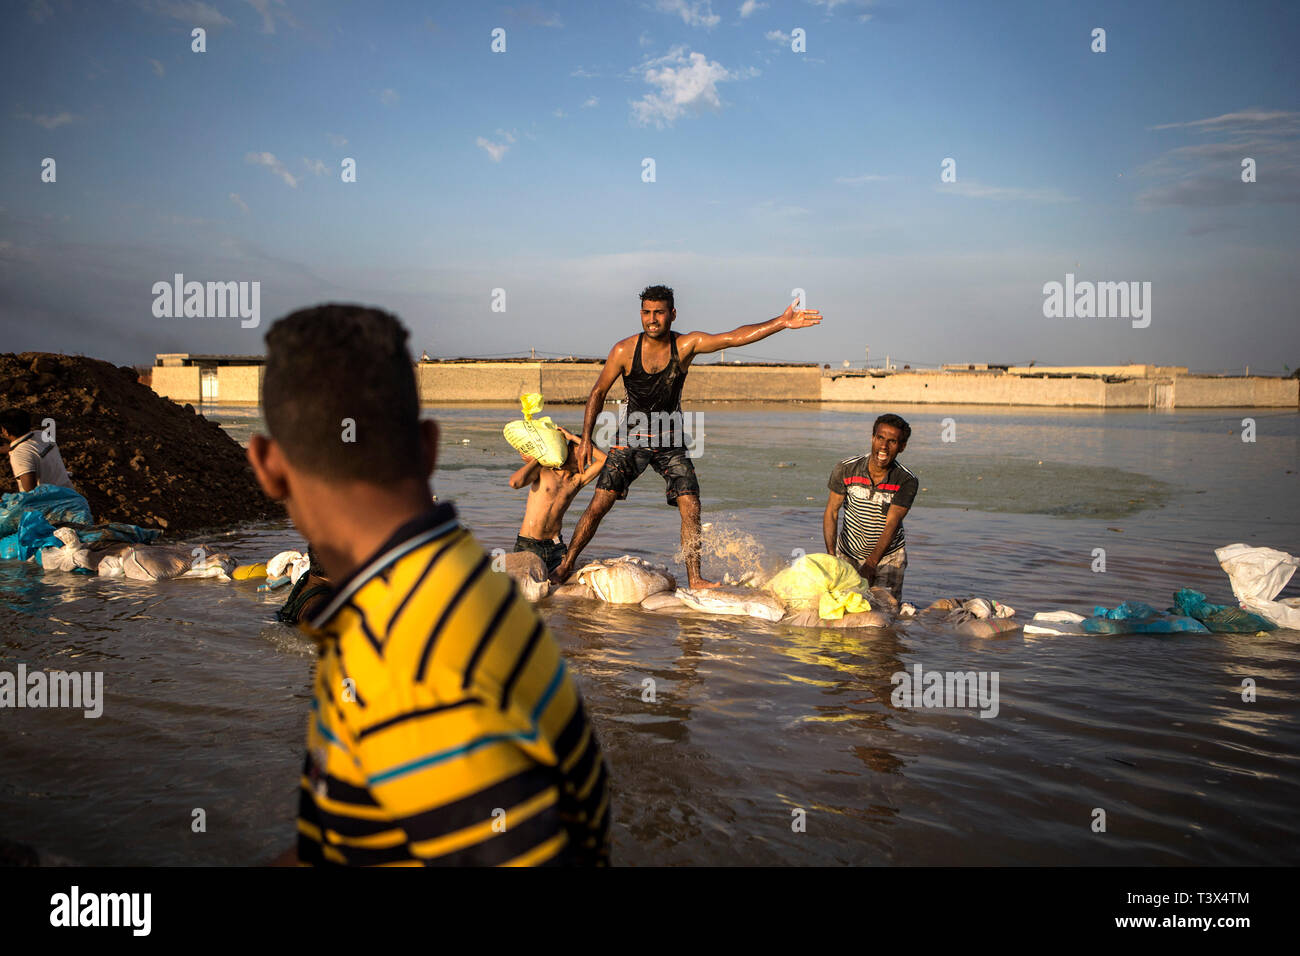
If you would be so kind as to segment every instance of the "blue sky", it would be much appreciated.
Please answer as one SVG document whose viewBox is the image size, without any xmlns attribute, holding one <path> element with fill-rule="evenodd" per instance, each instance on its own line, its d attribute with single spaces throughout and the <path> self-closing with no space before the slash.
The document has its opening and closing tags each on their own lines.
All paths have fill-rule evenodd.
<svg viewBox="0 0 1300 956">
<path fill-rule="evenodd" d="M 779 315 L 797 286 L 826 317 L 821 327 L 781 333 L 729 358 L 821 361 L 913 362 L 1164 363 L 1280 372 L 1300 361 L 1300 317 L 1294 283 L 1300 198 L 1300 13 L 1293 4 L 990 2 L 706 2 L 694 0 L 509 5 L 281 0 L 38 0 L 7 5 L 0 43 L 0 351 L 56 350 L 140 363 L 163 351 L 258 353 L 273 318 L 318 301 L 358 301 L 395 310 L 412 330 L 412 349 L 442 356 L 520 353 L 603 355 L 617 338 L 639 330 L 637 291 L 659 281 L 677 289 L 678 330 L 721 330 Z M 152 285 L 179 272 L 189 280 L 260 281 L 262 327 L 244 330 L 237 319 L 154 318 Z M 1042 286 L 1069 273 L 1079 280 L 1152 282 L 1152 321 L 1044 318 Z M 1241 158 L 1257 161 L 1257 183 L 1241 183 Z M 191 52 L 193 27 L 206 28 L 206 53 Z M 57 182 L 41 182 L 43 158 L 56 159 Z M 343 159 L 356 160 L 357 182 L 340 181 Z M 956 160 L 956 182 L 940 182 L 941 162 Z M 1095 27 L 1106 30 L 1106 52 L 1091 52 Z M 495 288 L 506 290 L 506 312 L 490 310 Z M 491 51 L 493 29 L 505 30 L 505 53 Z M 655 182 L 642 182 L 643 159 L 655 160 Z M 805 31 L 806 52 L 791 51 L 794 29 Z"/>
</svg>

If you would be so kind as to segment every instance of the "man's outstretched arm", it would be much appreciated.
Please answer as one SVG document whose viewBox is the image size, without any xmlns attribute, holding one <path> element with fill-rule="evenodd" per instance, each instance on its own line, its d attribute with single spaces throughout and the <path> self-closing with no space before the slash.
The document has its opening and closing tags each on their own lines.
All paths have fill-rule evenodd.
<svg viewBox="0 0 1300 956">
<path fill-rule="evenodd" d="M 725 333 L 714 333 L 694 332 L 684 334 L 679 341 L 679 348 L 683 348 L 690 354 L 702 354 L 714 352 L 727 348 L 736 348 L 754 343 L 784 329 L 801 328 L 819 324 L 822 318 L 819 310 L 797 310 L 798 298 L 782 315 L 762 323 L 746 325 Z"/>
</svg>

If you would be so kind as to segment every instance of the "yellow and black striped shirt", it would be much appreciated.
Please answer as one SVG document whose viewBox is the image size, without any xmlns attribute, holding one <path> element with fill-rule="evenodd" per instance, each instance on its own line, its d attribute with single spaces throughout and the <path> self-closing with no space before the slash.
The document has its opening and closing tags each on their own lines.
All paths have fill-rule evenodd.
<svg viewBox="0 0 1300 956">
<path fill-rule="evenodd" d="M 300 797 L 298 854 L 303 863 L 354 865 L 522 865 L 608 862 L 609 779 L 598 741 L 555 640 L 508 576 L 491 571 L 489 557 L 444 502 L 401 528 L 356 573 L 338 584 L 328 605 L 308 627 L 321 641 Z"/>
</svg>

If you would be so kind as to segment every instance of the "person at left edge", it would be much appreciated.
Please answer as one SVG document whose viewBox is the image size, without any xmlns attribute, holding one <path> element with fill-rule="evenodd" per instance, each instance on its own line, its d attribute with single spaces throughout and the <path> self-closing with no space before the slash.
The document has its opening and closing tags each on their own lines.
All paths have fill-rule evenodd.
<svg viewBox="0 0 1300 956">
<path fill-rule="evenodd" d="M 320 644 L 299 797 L 297 861 L 305 864 L 400 865 L 601 864 L 608 859 L 609 797 L 607 771 L 600 746 L 556 641 L 507 576 L 490 570 L 491 559 L 459 521 L 451 503 L 430 503 L 428 483 L 436 458 L 437 425 L 421 419 L 406 329 L 388 313 L 358 306 L 331 304 L 292 313 L 269 328 L 262 400 L 268 435 L 250 439 L 248 458 L 265 493 L 284 502 L 299 532 L 310 542 L 334 591 L 306 629 Z M 302 382 L 335 382 L 339 387 L 303 389 Z"/>
<path fill-rule="evenodd" d="M 10 463 L 20 491 L 31 491 L 39 485 L 55 485 L 70 488 L 74 487 L 68 475 L 56 442 L 46 441 L 41 431 L 32 428 L 32 415 L 23 409 L 7 408 L 0 412 L 0 439 L 8 442 Z"/>
</svg>

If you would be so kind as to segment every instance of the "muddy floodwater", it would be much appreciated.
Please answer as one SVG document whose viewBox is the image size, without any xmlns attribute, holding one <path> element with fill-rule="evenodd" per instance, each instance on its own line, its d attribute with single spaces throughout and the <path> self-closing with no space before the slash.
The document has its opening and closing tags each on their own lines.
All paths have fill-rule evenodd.
<svg viewBox="0 0 1300 956">
<path fill-rule="evenodd" d="M 613 860 L 619 864 L 1294 864 L 1300 861 L 1300 633 L 967 638 L 922 622 L 865 632 L 795 628 L 748 618 L 666 616 L 596 603 L 549 601 L 540 606 L 582 689 L 613 772 Z M 832 465 L 865 449 L 875 413 L 899 411 L 915 428 L 901 461 L 919 476 L 921 491 L 906 521 L 909 562 L 903 598 L 922 606 L 941 596 L 985 596 L 1012 605 L 1020 615 L 1140 600 L 1164 609 L 1182 586 L 1234 603 L 1212 550 L 1236 541 L 1300 552 L 1300 416 L 1289 410 L 1127 411 L 715 404 L 687 406 L 701 414 L 705 441 L 696 462 L 706 523 L 706 575 L 779 568 L 799 551 L 822 552 L 821 522 Z M 291 845 L 314 654 L 310 642 L 271 618 L 283 595 L 259 594 L 254 584 L 188 580 L 149 584 L 56 573 L 9 562 L 0 564 L 0 667 L 103 672 L 103 716 L 59 709 L 0 710 L 0 836 L 85 864 L 253 864 Z M 519 461 L 500 435 L 513 410 L 500 405 L 426 409 L 443 427 L 435 485 L 487 548 L 512 547 L 524 500 L 505 483 Z M 586 557 L 632 554 L 672 565 L 680 522 L 664 501 L 662 480 L 649 469 L 604 522 Z M 892 675 L 922 669 L 997 674 L 998 710 L 895 708 Z M 303 544 L 290 525 L 241 528 L 204 539 L 246 564 Z M 241 441 L 262 424 L 256 409 L 204 409 Z M 580 430 L 580 408 L 547 409 L 569 430 Z M 565 520 L 566 540 L 590 495 L 585 491 Z M 1255 442 L 1241 440 L 1244 417 L 1255 419 Z M 1255 681 L 1255 701 L 1242 701 L 1244 679 Z M 198 809 L 207 831 L 193 832 Z"/>
</svg>

